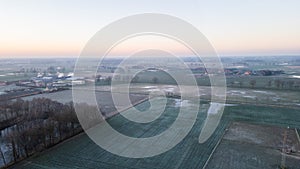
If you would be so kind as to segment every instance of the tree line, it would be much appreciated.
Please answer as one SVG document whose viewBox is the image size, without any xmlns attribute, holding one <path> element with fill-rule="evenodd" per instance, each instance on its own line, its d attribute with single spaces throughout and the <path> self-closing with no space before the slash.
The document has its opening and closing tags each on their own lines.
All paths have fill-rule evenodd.
<svg viewBox="0 0 300 169">
<path fill-rule="evenodd" d="M 275 89 L 282 89 L 295 90 L 299 90 L 300 88 L 300 81 L 298 80 L 291 80 L 281 79 L 265 80 L 265 82 L 264 82 L 260 80 L 252 79 L 248 80 L 240 79 L 230 79 L 232 80 L 227 80 L 229 81 L 228 84 L 230 87 L 247 87 L 256 88 Z"/>
<path fill-rule="evenodd" d="M 0 103 L 0 124 L 1 129 L 0 156 L 2 159 L 4 166 L 11 164 L 17 161 L 28 157 L 36 152 L 38 152 L 48 148 L 60 142 L 81 132 L 82 132 L 82 129 L 76 115 L 74 107 L 72 102 L 64 104 L 45 98 L 36 98 L 30 101 L 26 101 L 19 99 L 15 101 L 9 101 Z M 92 111 L 96 113 L 96 107 L 85 104 L 75 104 L 83 110 Z"/>
</svg>

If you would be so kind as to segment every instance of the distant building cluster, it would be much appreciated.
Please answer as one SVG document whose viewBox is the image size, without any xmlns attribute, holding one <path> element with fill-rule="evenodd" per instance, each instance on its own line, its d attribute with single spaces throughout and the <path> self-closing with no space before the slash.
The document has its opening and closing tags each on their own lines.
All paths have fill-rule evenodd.
<svg viewBox="0 0 300 169">
<path fill-rule="evenodd" d="M 225 68 L 224 71 L 225 71 L 225 75 L 228 76 L 238 75 L 243 76 L 243 75 L 246 76 L 271 76 L 284 74 L 284 71 L 282 70 L 251 70 L 247 69 L 233 68 Z"/>
<path fill-rule="evenodd" d="M 83 85 L 87 82 L 86 81 L 84 77 L 74 77 L 74 73 L 71 72 L 66 74 L 58 72 L 59 73 L 53 74 L 47 73 L 38 73 L 38 75 L 36 77 L 32 77 L 30 80 L 20 81 L 17 83 L 17 85 L 30 87 L 44 87 L 48 89 L 64 87 L 67 87 L 77 85 Z"/>
<path fill-rule="evenodd" d="M 282 70 L 267 70 L 269 69 L 261 70 L 252 70 L 248 68 L 241 67 L 235 67 L 233 68 L 224 68 L 225 75 L 228 76 L 264 76 L 269 76 L 280 75 L 286 73 Z M 204 67 L 195 67 L 190 69 L 195 74 L 200 75 L 204 75 L 208 74 L 207 69 Z"/>
</svg>

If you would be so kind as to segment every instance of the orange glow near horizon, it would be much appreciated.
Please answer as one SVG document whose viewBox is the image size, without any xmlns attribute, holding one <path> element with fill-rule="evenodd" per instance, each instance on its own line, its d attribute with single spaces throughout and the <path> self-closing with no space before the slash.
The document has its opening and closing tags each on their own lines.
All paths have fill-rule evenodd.
<svg viewBox="0 0 300 169">
<path fill-rule="evenodd" d="M 208 36 L 211 37 L 210 41 L 219 55 L 228 55 L 263 54 L 277 55 L 284 54 L 292 54 L 290 55 L 300 54 L 300 37 L 294 36 L 295 37 L 279 35 L 274 36 L 268 35 L 258 35 L 254 36 L 248 35 L 232 35 L 229 39 L 220 35 L 213 35 Z M 1 44 L 0 47 L 0 58 L 27 57 L 77 57 L 85 45 L 85 41 L 76 41 L 74 37 L 73 40 L 62 40 L 58 42 L 53 39 L 48 41 L 45 39 L 19 40 L 16 38 L 6 38 L 5 42 L 0 39 Z M 111 53 L 111 55 L 120 56 L 127 55 L 131 53 L 133 49 L 135 50 L 139 49 L 140 50 L 148 48 L 165 49 L 184 55 L 192 55 L 192 53 L 187 51 L 183 45 L 179 45 L 172 40 L 165 38 L 152 36 L 150 39 L 149 36 L 146 38 L 138 37 L 123 41 L 121 46 L 117 46 Z"/>
<path fill-rule="evenodd" d="M 39 57 L 48 56 L 75 57 L 79 55 L 84 46 L 85 45 L 69 44 L 57 44 L 53 43 L 47 44 L 19 44 L 8 44 L 0 46 L 0 58 L 21 57 Z M 287 44 L 272 44 L 258 41 L 256 44 L 257 45 L 240 43 L 235 43 L 231 41 L 223 44 L 219 42 L 215 43 L 212 43 L 217 53 L 221 55 L 227 54 L 232 55 L 241 55 L 254 53 L 261 54 L 274 54 L 278 51 L 278 54 L 300 54 L 300 48 L 296 45 L 291 46 Z M 192 53 L 188 52 L 184 47 L 179 45 L 175 45 L 172 43 L 167 44 L 162 42 L 152 42 L 149 44 L 137 44 L 131 43 L 133 44 L 126 43 L 121 46 L 123 47 L 116 47 L 112 52 L 111 50 L 111 55 L 119 56 L 131 54 L 131 50 L 140 50 L 149 48 L 164 49 L 185 55 L 191 55 Z"/>
<path fill-rule="evenodd" d="M 76 56 L 80 54 L 81 49 L 83 45 L 73 42 L 57 42 L 35 41 L 30 41 L 26 42 L 22 41 L 17 41 L 19 42 L 15 42 L 3 43 L 3 45 L 0 45 L 0 57 L 19 57 L 34 56 L 32 57 L 39 56 Z"/>
<path fill-rule="evenodd" d="M 270 37 L 265 37 L 259 40 L 254 36 L 242 36 L 236 37 L 232 36 L 232 38 L 225 40 L 226 39 L 219 36 L 217 37 L 213 37 L 210 41 L 214 47 L 217 53 L 221 55 L 226 54 L 258 54 L 270 53 L 271 54 L 299 54 L 300 50 L 300 38 L 295 37 L 293 38 L 281 38 L 281 40 L 274 40 Z M 0 50 L 0 57 L 37 57 L 48 56 L 75 57 L 79 55 L 85 44 L 77 41 L 66 41 L 56 42 L 52 40 L 51 42 L 34 40 L 32 41 L 20 41 L 12 40 L 5 43 L 1 41 Z M 128 55 L 134 50 L 140 50 L 149 48 L 153 48 L 171 51 L 184 55 L 192 55 L 191 51 L 187 51 L 185 47 L 177 42 L 168 38 L 151 36 L 145 36 L 137 37 L 124 41 L 113 49 L 110 54 L 117 56 Z"/>
</svg>

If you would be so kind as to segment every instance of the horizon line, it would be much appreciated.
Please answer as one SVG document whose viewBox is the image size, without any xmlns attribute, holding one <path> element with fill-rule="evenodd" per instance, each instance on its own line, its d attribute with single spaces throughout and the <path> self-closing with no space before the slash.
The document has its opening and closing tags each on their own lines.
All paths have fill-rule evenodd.
<svg viewBox="0 0 300 169">
<path fill-rule="evenodd" d="M 55 55 L 53 56 L 12 56 L 0 56 L 0 58 L 1 60 L 6 59 L 76 59 L 80 56 L 63 56 Z M 228 57 L 300 57 L 300 54 L 241 54 L 239 55 L 219 55 L 217 56 L 223 58 Z M 86 57 L 86 59 L 95 59 L 100 57 L 98 56 L 88 56 L 90 57 Z M 121 56 L 108 56 L 111 58 L 121 58 L 126 57 L 125 55 L 123 56 L 119 55 Z M 185 56 L 183 55 L 179 57 L 198 57 L 194 55 Z"/>
</svg>

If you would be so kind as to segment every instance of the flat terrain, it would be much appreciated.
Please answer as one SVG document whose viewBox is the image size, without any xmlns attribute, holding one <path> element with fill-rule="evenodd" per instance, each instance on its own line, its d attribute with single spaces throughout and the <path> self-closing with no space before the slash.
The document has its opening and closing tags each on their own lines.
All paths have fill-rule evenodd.
<svg viewBox="0 0 300 169">
<path fill-rule="evenodd" d="M 271 105 L 275 106 L 299 108 L 300 109 L 300 91 L 292 91 L 270 90 L 244 89 L 231 88 L 227 88 L 227 103 L 238 103 L 257 105 Z M 171 85 L 135 84 L 130 86 L 130 93 L 148 94 L 152 92 L 162 91 L 173 92 L 175 93 L 178 92 L 178 87 Z M 25 100 L 31 100 L 34 98 L 38 98 L 43 97 L 60 102 L 65 103 L 72 101 L 72 90 L 66 90 L 53 93 L 49 93 L 41 94 L 25 97 L 22 98 Z M 200 96 L 201 99 L 210 99 L 211 91 L 210 87 L 203 86 L 199 86 Z M 96 96 L 99 96 L 104 92 L 109 92 L 112 88 L 109 86 L 96 86 Z M 126 85 L 117 85 L 113 88 L 120 94 L 124 93 L 128 89 Z M 85 90 L 91 90 L 91 88 L 87 86 L 81 87 L 76 87 L 76 90 L 84 95 Z M 199 97 L 192 87 L 187 91 L 191 91 L 190 96 L 195 97 Z M 91 98 L 86 97 L 86 102 L 89 103 Z M 101 100 L 101 102 L 106 102 L 105 99 L 102 99 L 99 97 L 96 98 Z M 106 98 L 104 94 L 103 97 L 102 98 Z"/>
<path fill-rule="evenodd" d="M 105 117 L 109 117 L 117 113 L 117 110 L 113 103 L 112 97 L 110 92 L 104 91 L 99 91 L 97 92 L 96 93 L 96 99 L 100 108 L 101 112 Z M 72 91 L 70 90 L 66 90 L 62 91 L 53 93 L 47 93 L 30 96 L 23 98 L 25 100 L 31 100 L 35 98 L 40 98 L 44 97 L 56 101 L 63 103 L 66 103 L 72 101 Z M 13 160 L 12 157 L 12 151 L 8 148 L 7 143 L 1 138 L 6 136 L 9 130 L 10 131 L 11 131 L 13 127 L 9 127 L 2 130 L 0 130 L 0 146 L 3 152 L 6 159 L 6 162 L 10 162 Z M 142 94 L 130 94 L 129 98 L 131 102 L 130 103 L 134 105 L 139 102 L 148 99 L 148 95 Z M 119 102 L 118 107 L 124 110 L 124 109 L 132 106 L 133 105 L 128 105 L 127 102 Z M 126 96 L 128 96 L 123 93 L 118 93 L 116 97 L 123 98 Z M 0 155 L 0 168 L 4 165 L 1 154 Z M 6 88 L 14 88 L 19 89 L 18 86 L 10 85 L 12 86 L 6 86 Z M 84 100 L 88 102 L 90 102 L 90 98 L 85 97 Z M 84 97 L 84 90 L 80 90 L 81 93 Z M 2 120 L 5 116 L 1 115 L 0 113 L 0 117 Z M 7 89 L 3 88 L 2 89 L 4 91 Z M 121 99 L 124 100 L 126 99 Z M 1 91 L 1 87 L 0 90 Z"/>
<path fill-rule="evenodd" d="M 234 169 L 242 169 L 257 168 L 272 169 L 280 167 L 283 163 L 287 168 L 300 168 L 300 143 L 297 137 L 294 129 L 274 126 L 264 125 L 257 125 L 245 123 L 234 122 L 230 126 L 219 145 L 213 154 L 206 168 L 227 169 L 229 168 Z M 282 154 L 283 145 L 286 150 L 291 150 L 293 151 L 287 154 Z"/>
<path fill-rule="evenodd" d="M 115 106 L 117 106 L 123 108 L 130 106 L 126 103 L 119 103 L 119 105 L 115 105 L 113 101 L 111 93 L 107 91 L 96 91 L 95 94 L 98 105 L 101 107 L 101 112 L 106 115 L 107 114 L 111 113 L 116 112 L 116 110 Z M 24 97 L 21 99 L 27 100 L 31 100 L 35 98 L 46 98 L 62 103 L 67 103 L 73 101 L 72 94 L 72 90 L 63 90 L 65 91 L 61 91 L 52 93 L 47 93 L 30 96 Z M 133 105 L 138 102 L 144 99 L 148 98 L 148 95 L 142 94 L 130 94 L 130 100 Z M 93 98 L 87 97 L 85 97 L 85 90 L 78 90 L 78 91 L 82 96 L 85 103 L 91 103 Z M 116 93 L 117 97 L 122 98 L 121 100 L 126 100 L 127 98 L 127 94 L 123 93 Z"/>
<path fill-rule="evenodd" d="M 198 139 L 209 105 L 202 102 L 201 108 L 196 121 L 192 129 L 185 139 L 169 151 L 160 155 L 148 158 L 136 159 L 131 159 L 117 156 L 110 153 L 99 147 L 89 139 L 87 135 L 83 134 L 40 154 L 34 156 L 17 164 L 12 168 L 24 168 L 28 169 L 39 168 L 128 168 L 163 168 L 202 168 L 206 163 L 225 131 L 232 122 L 239 121 L 255 124 L 274 125 L 280 126 L 284 128 L 288 126 L 291 128 L 300 128 L 300 115 L 299 110 L 287 108 L 276 108 L 259 106 L 243 105 L 230 105 L 226 107 L 220 124 L 212 136 L 203 144 L 199 144 Z M 118 131 L 133 137 L 147 137 L 159 134 L 170 126 L 173 122 L 177 115 L 179 108 L 177 104 L 178 99 L 168 99 L 167 107 L 161 117 L 151 123 L 143 124 L 130 122 L 120 115 L 117 115 L 109 119 L 109 123 Z M 250 165 L 241 162 L 244 158 L 248 159 L 246 155 L 241 154 L 239 158 L 235 156 L 234 151 L 241 152 L 252 151 L 253 156 L 258 153 L 257 160 L 267 158 L 271 161 L 255 164 L 253 168 L 263 168 L 273 163 L 272 157 L 279 163 L 281 158 L 279 150 L 273 149 L 269 151 L 265 151 L 264 147 L 251 148 L 256 144 L 244 143 L 239 147 L 231 147 L 235 140 L 223 140 L 216 151 L 221 147 L 229 148 L 233 152 L 232 163 L 236 164 L 235 168 L 246 168 Z M 149 106 L 147 101 L 135 106 L 141 109 L 145 109 Z M 298 160 L 287 158 L 287 164 L 299 164 Z M 219 168 L 214 166 L 209 162 L 208 168 Z M 214 153 L 211 161 L 215 158 L 218 153 Z M 237 134 L 236 140 L 243 139 Z M 267 140 L 264 144 L 268 144 L 272 142 Z M 220 154 L 231 158 L 230 155 Z M 277 136 L 281 141 L 282 136 Z M 275 146 L 280 142 L 274 142 Z M 253 130 L 260 130 L 254 127 Z M 257 167 L 261 164 L 264 167 Z M 269 152 L 273 156 L 268 156 Z"/>
</svg>

